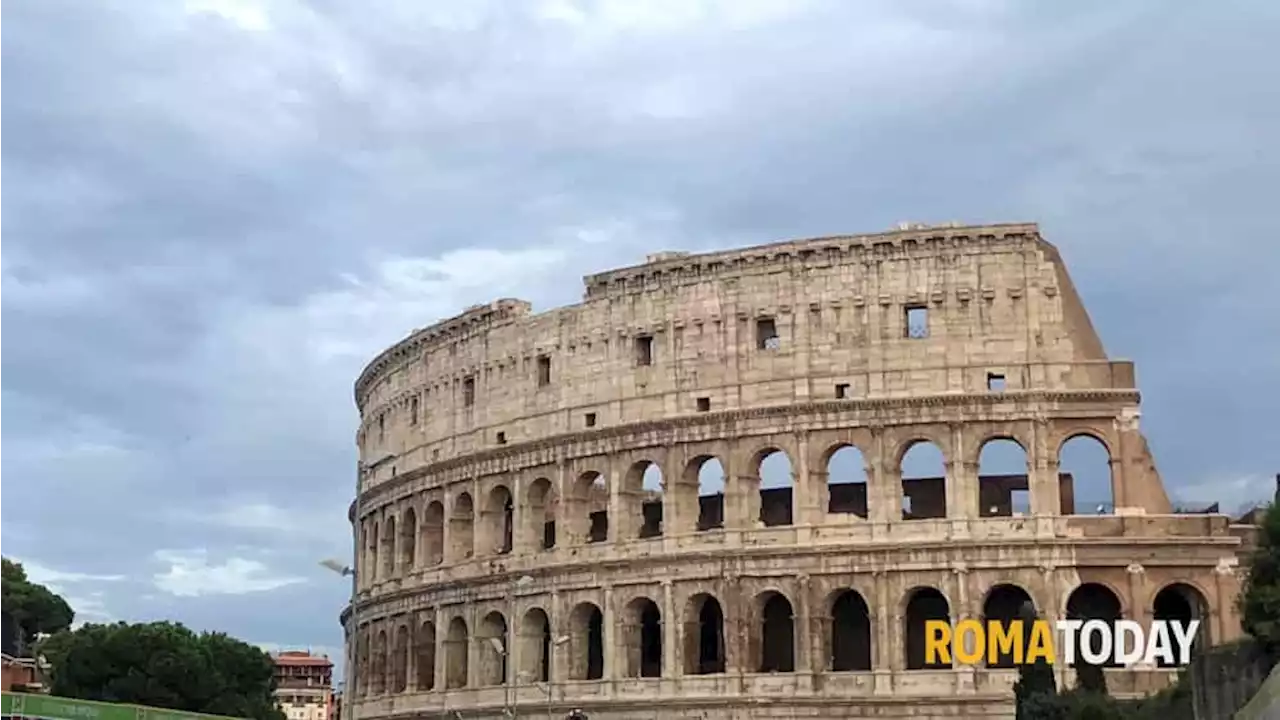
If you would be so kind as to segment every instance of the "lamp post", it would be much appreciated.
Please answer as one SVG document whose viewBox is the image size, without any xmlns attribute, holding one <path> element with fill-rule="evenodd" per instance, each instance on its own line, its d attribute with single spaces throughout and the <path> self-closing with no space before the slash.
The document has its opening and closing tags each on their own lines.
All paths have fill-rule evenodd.
<svg viewBox="0 0 1280 720">
<path fill-rule="evenodd" d="M 346 670 L 344 680 L 344 689 L 348 687 L 354 690 L 357 686 L 356 678 L 358 671 L 357 655 L 359 642 L 355 630 L 355 606 L 357 598 L 357 587 L 355 570 L 350 566 L 346 565 L 335 559 L 327 559 L 318 563 L 323 567 L 344 577 L 351 576 L 351 590 L 348 607 L 350 614 L 347 621 L 348 627 L 344 627 L 344 634 L 347 646 Z M 354 709 L 355 693 L 350 693 L 351 697 L 344 692 L 343 710 L 348 718 L 354 718 Z"/>
</svg>

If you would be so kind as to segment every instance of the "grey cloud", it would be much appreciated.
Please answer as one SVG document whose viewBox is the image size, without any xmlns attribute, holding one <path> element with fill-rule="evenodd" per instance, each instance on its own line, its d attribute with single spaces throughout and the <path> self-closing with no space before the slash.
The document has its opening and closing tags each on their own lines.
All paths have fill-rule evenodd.
<svg viewBox="0 0 1280 720">
<path fill-rule="evenodd" d="M 1267 4 L 1070 3 L 672 3 L 493 3 L 459 6 L 413 3 L 262 2 L 243 28 L 213 10 L 192 17 L 179 2 L 136 2 L 114 6 L 32 0 L 5 5 L 6 81 L 4 317 L 11 331 L 3 384 L 10 502 L 3 513 L 5 549 L 62 571 L 125 576 L 128 580 L 75 589 L 118 617 L 172 616 L 261 642 L 339 645 L 336 615 L 349 587 L 314 563 L 351 553 L 345 514 L 353 485 L 355 415 L 349 387 L 364 360 L 411 329 L 499 293 L 527 297 L 543 307 L 577 300 L 577 275 L 638 261 L 652 249 L 702 249 L 788 237 L 874 230 L 901 220 L 1038 220 L 1064 253 L 1110 351 L 1137 360 L 1146 399 L 1144 424 L 1172 489 L 1203 496 L 1206 484 L 1248 500 L 1266 483 L 1219 480 L 1269 476 L 1280 463 L 1266 430 L 1280 389 L 1275 302 L 1265 281 L 1280 269 L 1267 193 L 1280 179 L 1274 132 L 1280 100 L 1260 89 L 1277 56 L 1269 32 L 1278 11 Z M 237 556 L 304 583 L 239 596 L 174 598 L 153 585 L 167 570 L 155 550 L 206 548 L 213 565 Z M 276 533 L 260 525 L 276 509 L 289 514 Z"/>
</svg>

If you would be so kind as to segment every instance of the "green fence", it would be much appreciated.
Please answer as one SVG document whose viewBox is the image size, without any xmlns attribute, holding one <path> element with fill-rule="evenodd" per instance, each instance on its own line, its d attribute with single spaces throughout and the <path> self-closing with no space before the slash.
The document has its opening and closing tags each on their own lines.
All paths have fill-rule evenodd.
<svg viewBox="0 0 1280 720">
<path fill-rule="evenodd" d="M 40 720 L 239 720 L 232 718 L 141 706 L 81 700 L 36 694 L 0 692 L 0 720 L 19 720 L 25 718 Z"/>
</svg>

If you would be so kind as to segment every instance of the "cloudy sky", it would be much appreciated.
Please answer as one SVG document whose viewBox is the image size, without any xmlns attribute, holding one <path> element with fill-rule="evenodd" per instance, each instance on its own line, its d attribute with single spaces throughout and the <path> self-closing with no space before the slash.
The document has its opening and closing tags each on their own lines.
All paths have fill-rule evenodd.
<svg viewBox="0 0 1280 720">
<path fill-rule="evenodd" d="M 657 249 L 702 250 L 791 237 L 884 229 L 899 221 L 1036 221 L 1063 252 L 1111 355 L 1137 360 L 1147 434 L 1167 483 L 1183 501 L 1222 499 L 1230 506 L 1268 497 L 1280 462 L 1275 414 L 1280 391 L 1280 244 L 1274 239 L 1280 170 L 1280 97 L 1274 87 L 1280 3 L 1256 2 L 755 1 L 304 2 L 293 0 L 11 0 L 3 9 L 3 321 L 11 332 L 3 363 L 3 550 L 67 595 L 83 620 L 173 618 L 270 646 L 334 648 L 341 642 L 336 618 L 350 586 L 316 565 L 320 558 L 350 556 L 345 513 L 354 484 L 352 380 L 375 351 L 417 327 L 497 296 L 521 296 L 544 308 L 577 300 L 581 274 L 636 262 Z"/>
</svg>

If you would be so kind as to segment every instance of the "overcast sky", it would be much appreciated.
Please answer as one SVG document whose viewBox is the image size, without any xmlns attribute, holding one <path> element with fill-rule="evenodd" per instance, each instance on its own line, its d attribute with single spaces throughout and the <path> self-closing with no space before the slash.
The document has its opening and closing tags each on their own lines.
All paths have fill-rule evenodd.
<svg viewBox="0 0 1280 720">
<path fill-rule="evenodd" d="M 637 262 L 656 249 L 704 250 L 801 236 L 885 230 L 898 221 L 1036 221 L 1061 249 L 1110 354 L 1135 359 L 1144 396 L 1143 426 L 1170 490 L 1186 502 L 1221 499 L 1230 507 L 1269 497 L 1280 465 L 1276 407 L 1280 392 L 1280 245 L 1276 238 L 1280 105 L 1275 83 L 1280 2 L 859 1 L 397 2 L 198 0 L 10 0 L 3 9 L 3 320 L 10 342 L 3 356 L 3 551 L 67 595 L 82 620 L 174 618 L 272 647 L 315 647 L 336 654 L 348 583 L 317 566 L 322 557 L 350 558 L 347 512 L 355 477 L 353 379 L 375 352 L 413 329 L 499 295 L 526 298 L 542 308 L 578 300 L 582 274 Z"/>
</svg>

